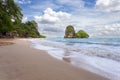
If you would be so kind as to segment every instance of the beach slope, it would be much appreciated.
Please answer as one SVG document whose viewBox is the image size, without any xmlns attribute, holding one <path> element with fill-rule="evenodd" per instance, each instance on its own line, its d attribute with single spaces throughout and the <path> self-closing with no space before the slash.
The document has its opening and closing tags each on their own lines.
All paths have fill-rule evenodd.
<svg viewBox="0 0 120 80">
<path fill-rule="evenodd" d="M 14 44 L 5 46 L 0 46 L 0 80 L 107 80 L 107 79 L 95 74 L 82 69 L 79 69 L 73 66 L 68 63 L 60 61 L 56 59 L 55 59 L 49 55 L 44 51 L 35 49 L 31 47 L 28 41 L 24 39 L 16 39 L 18 40 L 13 40 Z"/>
</svg>

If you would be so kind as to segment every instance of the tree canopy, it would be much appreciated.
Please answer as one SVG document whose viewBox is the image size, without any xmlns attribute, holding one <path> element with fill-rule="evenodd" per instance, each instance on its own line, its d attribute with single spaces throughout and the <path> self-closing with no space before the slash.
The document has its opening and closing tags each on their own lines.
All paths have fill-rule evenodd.
<svg viewBox="0 0 120 80">
<path fill-rule="evenodd" d="M 46 37 L 39 34 L 41 33 L 39 33 L 37 27 L 38 29 L 37 23 L 33 20 L 34 21 L 29 21 L 25 23 L 22 23 L 22 19 L 23 15 L 21 11 L 21 8 L 13 1 L 15 0 L 0 0 L 0 37 L 15 37 L 13 36 L 22 37 L 34 37 L 34 38 L 38 37 L 36 38 L 41 37 Z"/>
<path fill-rule="evenodd" d="M 14 24 L 18 24 L 16 23 L 21 22 L 22 16 L 24 15 L 22 15 L 20 7 L 19 7 L 15 4 L 14 0 L 0 0 L 0 31 L 1 35 L 5 35 L 6 33 L 14 30 Z M 12 21 L 13 19 L 14 21 L 15 22 Z"/>
<path fill-rule="evenodd" d="M 6 12 L 6 16 L 7 14 L 10 18 L 11 19 L 15 20 L 14 21 L 14 23 L 16 23 L 21 22 L 23 14 L 21 12 L 21 8 L 13 1 L 15 0 L 0 0 L 0 10 L 4 12 L 5 14 Z M 12 21 L 13 20 L 11 20 L 11 21 Z"/>
<path fill-rule="evenodd" d="M 16 28 L 17 34 L 21 37 L 25 37 L 28 38 L 26 37 L 39 38 L 45 38 L 45 36 L 40 35 L 40 34 L 37 29 L 38 27 L 37 23 L 33 20 L 31 21 L 29 21 L 25 23 L 23 23 L 18 27 Z"/>
</svg>

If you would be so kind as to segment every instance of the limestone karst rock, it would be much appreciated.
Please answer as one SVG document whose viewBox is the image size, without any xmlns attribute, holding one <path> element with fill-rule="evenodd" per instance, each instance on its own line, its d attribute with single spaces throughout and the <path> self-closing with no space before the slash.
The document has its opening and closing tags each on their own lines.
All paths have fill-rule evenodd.
<svg viewBox="0 0 120 80">
<path fill-rule="evenodd" d="M 64 38 L 75 38 L 75 31 L 73 26 L 71 25 L 69 25 L 66 27 L 65 34 Z"/>
<path fill-rule="evenodd" d="M 76 34 L 74 27 L 72 25 L 68 25 L 65 30 L 65 34 L 64 38 L 88 38 L 89 37 L 88 33 L 83 30 L 79 30 Z"/>
</svg>

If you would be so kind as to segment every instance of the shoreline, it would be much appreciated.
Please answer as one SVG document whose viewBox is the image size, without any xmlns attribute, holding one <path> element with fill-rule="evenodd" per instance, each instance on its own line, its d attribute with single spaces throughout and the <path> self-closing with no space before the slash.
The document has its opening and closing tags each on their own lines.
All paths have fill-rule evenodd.
<svg viewBox="0 0 120 80">
<path fill-rule="evenodd" d="M 13 45 L 4 46 L 0 46 L 0 79 L 3 80 L 108 80 L 108 79 L 98 75 L 85 70 L 79 68 L 79 69 L 71 65 L 70 64 L 63 61 L 58 60 L 49 55 L 46 51 L 35 49 L 31 47 L 29 42 L 27 41 L 30 39 L 17 39 L 13 40 Z"/>
</svg>

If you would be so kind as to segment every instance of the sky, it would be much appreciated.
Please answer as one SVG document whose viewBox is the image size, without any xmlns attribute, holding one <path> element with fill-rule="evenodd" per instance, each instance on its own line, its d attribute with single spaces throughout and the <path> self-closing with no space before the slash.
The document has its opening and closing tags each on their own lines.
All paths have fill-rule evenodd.
<svg viewBox="0 0 120 80">
<path fill-rule="evenodd" d="M 38 24 L 39 29 L 38 27 L 40 33 L 45 35 L 48 37 L 63 37 L 64 35 L 64 31 L 67 25 L 73 25 L 75 28 L 76 32 L 81 29 L 86 31 L 90 36 L 91 37 L 120 37 L 120 0 L 14 0 L 21 8 L 22 10 L 23 15 L 24 13 L 23 20 L 21 21 L 25 22 L 31 20 L 35 20 Z"/>
</svg>

